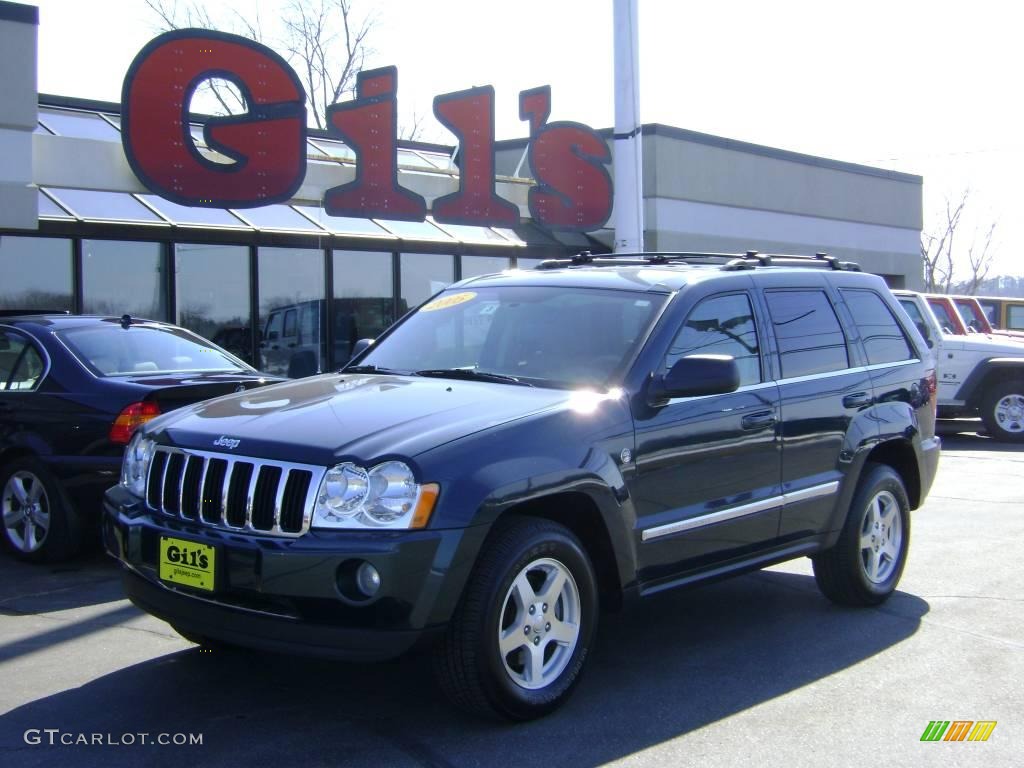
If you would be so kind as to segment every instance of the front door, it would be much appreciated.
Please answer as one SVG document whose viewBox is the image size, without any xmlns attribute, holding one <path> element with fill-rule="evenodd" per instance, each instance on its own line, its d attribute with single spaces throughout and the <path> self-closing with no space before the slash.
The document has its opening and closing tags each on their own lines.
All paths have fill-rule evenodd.
<svg viewBox="0 0 1024 768">
<path fill-rule="evenodd" d="M 671 399 L 667 404 L 635 414 L 637 475 L 633 498 L 637 513 L 640 578 L 650 588 L 717 561 L 744 556 L 769 544 L 778 534 L 781 466 L 780 447 L 776 432 L 779 410 L 777 387 L 763 372 L 762 343 L 749 293 L 733 292 L 704 297 L 685 318 L 657 373 L 663 374 L 682 356 L 697 354 L 723 354 L 733 356 L 741 371 L 741 387 L 735 392 L 711 396 Z"/>
</svg>

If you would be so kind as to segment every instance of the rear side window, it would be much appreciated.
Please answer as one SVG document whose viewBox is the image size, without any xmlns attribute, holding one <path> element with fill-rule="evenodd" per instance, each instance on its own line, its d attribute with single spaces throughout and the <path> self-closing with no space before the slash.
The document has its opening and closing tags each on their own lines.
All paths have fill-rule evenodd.
<svg viewBox="0 0 1024 768">
<path fill-rule="evenodd" d="M 869 364 L 876 365 L 915 359 L 916 355 L 898 322 L 882 298 L 874 291 L 858 289 L 841 289 L 840 293 L 849 308 L 862 339 Z"/>
<path fill-rule="evenodd" d="M 43 361 L 38 351 L 23 337 L 16 333 L 0 331 L 0 390 L 25 391 L 34 389 L 43 373 Z"/>
<path fill-rule="evenodd" d="M 689 355 L 710 354 L 728 355 L 734 358 L 740 369 L 740 386 L 761 382 L 760 351 L 750 300 L 746 294 L 732 294 L 704 299 L 691 311 L 673 342 L 666 357 L 665 368 L 669 369 L 681 358 Z"/>
<path fill-rule="evenodd" d="M 849 367 L 849 363 L 846 340 L 834 310 L 825 292 L 820 290 L 774 290 L 764 292 L 779 348 L 783 379 L 842 370 Z"/>
<path fill-rule="evenodd" d="M 1024 305 L 1011 304 L 1007 306 L 1007 328 L 1013 330 L 1024 330 Z"/>
</svg>

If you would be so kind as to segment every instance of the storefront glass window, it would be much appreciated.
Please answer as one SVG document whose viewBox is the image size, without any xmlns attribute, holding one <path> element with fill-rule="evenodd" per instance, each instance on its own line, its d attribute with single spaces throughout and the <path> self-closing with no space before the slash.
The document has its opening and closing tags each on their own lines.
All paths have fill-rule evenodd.
<svg viewBox="0 0 1024 768">
<path fill-rule="evenodd" d="M 72 286 L 72 245 L 70 239 L 10 236 L 4 234 L 0 239 L 0 309 L 42 309 L 69 310 L 73 309 Z"/>
<path fill-rule="evenodd" d="M 128 314 L 134 317 L 159 320 L 166 319 L 161 247 L 159 243 L 145 242 L 95 240 L 82 240 L 83 294 L 83 313 L 116 316 Z"/>
<path fill-rule="evenodd" d="M 461 274 L 463 279 L 478 276 L 497 273 L 510 268 L 510 260 L 506 257 L 484 256 L 463 256 L 461 262 L 462 271 Z"/>
<path fill-rule="evenodd" d="M 259 323 L 262 333 L 258 368 L 272 374 L 296 378 L 314 374 L 323 370 L 324 355 L 322 327 L 325 308 L 324 255 L 322 250 L 291 248 L 260 248 L 258 252 L 259 270 Z"/>
<path fill-rule="evenodd" d="M 408 309 L 416 306 L 434 294 L 454 282 L 454 259 L 451 255 L 411 253 L 413 254 L 401 254 L 401 293 L 399 305 L 399 315 L 403 314 Z"/>
<path fill-rule="evenodd" d="M 377 338 L 394 320 L 392 256 L 388 252 L 333 251 L 333 352 L 332 367 L 338 368 L 350 359 L 354 343 L 362 338 Z"/>
<path fill-rule="evenodd" d="M 233 246 L 179 243 L 175 245 L 176 323 L 195 332 L 249 363 L 253 363 L 253 345 L 250 315 L 250 286 L 249 249 L 244 246 Z"/>
</svg>

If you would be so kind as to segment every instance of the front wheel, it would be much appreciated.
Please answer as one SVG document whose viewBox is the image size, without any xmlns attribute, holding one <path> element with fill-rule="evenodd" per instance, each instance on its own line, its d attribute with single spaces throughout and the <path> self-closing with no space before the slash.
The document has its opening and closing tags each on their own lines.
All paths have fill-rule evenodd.
<svg viewBox="0 0 1024 768">
<path fill-rule="evenodd" d="M 818 587 L 826 597 L 839 604 L 855 606 L 877 605 L 886 600 L 896 588 L 905 566 L 910 540 L 910 505 L 901 477 L 890 466 L 870 463 L 865 466 L 839 539 L 832 548 L 812 557 L 813 570 Z"/>
<path fill-rule="evenodd" d="M 577 538 L 565 527 L 544 519 L 520 518 L 501 522 L 481 554 L 456 613 L 435 652 L 435 672 L 443 690 L 455 704 L 476 714 L 494 714 L 507 720 L 522 721 L 546 715 L 566 701 L 580 677 L 597 623 L 598 599 L 596 580 L 589 558 Z"/>
<path fill-rule="evenodd" d="M 1024 442 L 1024 381 L 1006 381 L 992 386 L 986 391 L 981 403 L 981 416 L 987 430 L 994 439 L 1006 442 Z"/>
</svg>

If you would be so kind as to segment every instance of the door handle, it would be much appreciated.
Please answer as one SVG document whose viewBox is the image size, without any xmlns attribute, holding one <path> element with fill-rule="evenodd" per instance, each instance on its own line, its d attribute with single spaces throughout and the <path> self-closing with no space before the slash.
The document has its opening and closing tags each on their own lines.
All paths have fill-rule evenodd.
<svg viewBox="0 0 1024 768">
<path fill-rule="evenodd" d="M 844 407 L 850 409 L 857 409 L 868 406 L 873 404 L 874 399 L 868 392 L 858 392 L 843 396 L 842 403 Z"/>
<path fill-rule="evenodd" d="M 771 426 L 775 423 L 776 419 L 773 412 L 769 411 L 762 411 L 741 417 L 741 427 L 745 430 L 757 430 L 766 428 Z"/>
</svg>

